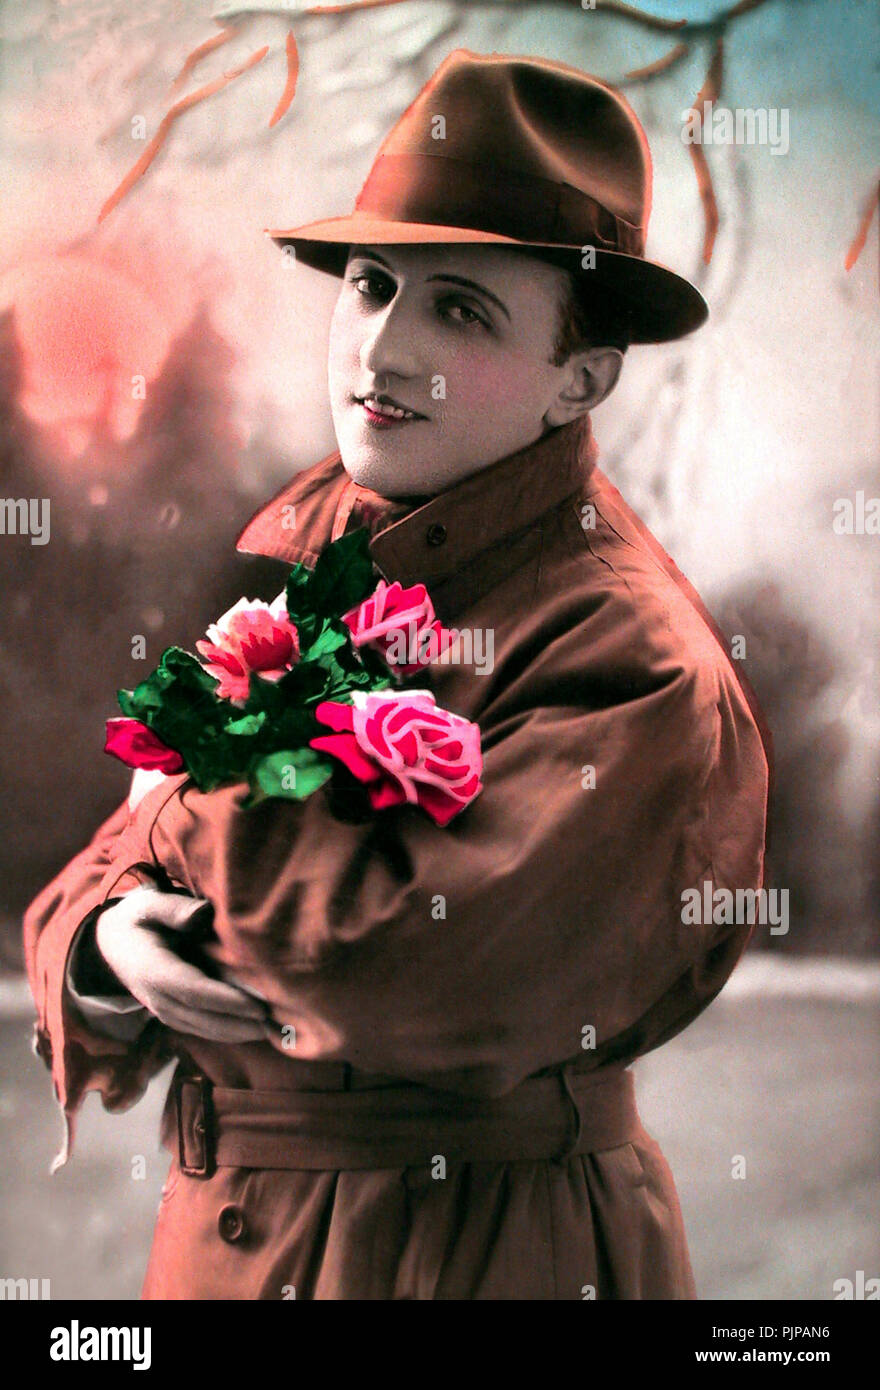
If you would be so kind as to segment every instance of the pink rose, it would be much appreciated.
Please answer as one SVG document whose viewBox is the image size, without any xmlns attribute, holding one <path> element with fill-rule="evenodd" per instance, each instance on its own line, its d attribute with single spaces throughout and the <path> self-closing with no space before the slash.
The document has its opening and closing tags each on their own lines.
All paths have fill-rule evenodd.
<svg viewBox="0 0 880 1390">
<path fill-rule="evenodd" d="M 358 606 L 343 614 L 343 620 L 350 629 L 352 644 L 357 647 L 367 644 L 375 648 L 394 670 L 405 677 L 419 671 L 456 640 L 456 630 L 445 628 L 435 617 L 435 611 L 424 584 L 419 583 L 405 589 L 396 580 L 390 585 L 380 580 L 374 592 Z"/>
<path fill-rule="evenodd" d="M 270 605 L 261 600 L 241 599 L 207 630 L 208 641 L 198 640 L 195 645 L 204 659 L 203 664 L 209 673 L 220 681 L 216 695 L 242 705 L 248 697 L 250 674 L 255 671 L 265 680 L 276 682 L 298 661 L 300 653 L 297 630 L 287 614 L 285 593 L 281 592 Z"/>
<path fill-rule="evenodd" d="M 353 705 L 325 701 L 316 705 L 316 718 L 336 732 L 310 740 L 310 746 L 338 757 L 359 780 L 367 784 L 371 804 L 375 809 L 405 803 L 421 806 L 440 826 L 444 826 L 480 793 L 482 764 L 479 726 L 437 706 L 431 691 L 410 691 L 400 694 L 355 692 Z"/>
<path fill-rule="evenodd" d="M 172 774 L 184 769 L 184 760 L 177 751 L 169 747 L 147 726 L 137 719 L 116 717 L 106 720 L 106 735 L 104 751 L 113 755 L 129 767 L 160 771 L 167 774 Z"/>
</svg>

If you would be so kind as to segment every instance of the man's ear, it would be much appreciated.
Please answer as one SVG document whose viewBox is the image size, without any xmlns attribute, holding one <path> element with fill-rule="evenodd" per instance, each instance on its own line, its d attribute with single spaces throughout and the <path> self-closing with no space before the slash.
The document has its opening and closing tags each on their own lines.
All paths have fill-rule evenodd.
<svg viewBox="0 0 880 1390">
<path fill-rule="evenodd" d="M 549 428 L 567 423 L 595 407 L 611 393 L 619 378 L 623 363 L 623 354 L 619 349 L 611 347 L 594 347 L 571 354 L 563 369 L 565 375 L 559 392 L 544 416 L 544 423 Z"/>
</svg>

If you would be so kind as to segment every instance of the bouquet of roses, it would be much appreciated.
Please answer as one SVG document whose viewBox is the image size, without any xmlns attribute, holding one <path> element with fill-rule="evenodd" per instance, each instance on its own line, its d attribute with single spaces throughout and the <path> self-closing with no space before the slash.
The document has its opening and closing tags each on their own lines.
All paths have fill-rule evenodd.
<svg viewBox="0 0 880 1390">
<path fill-rule="evenodd" d="M 482 791 L 479 726 L 437 706 L 431 691 L 414 687 L 428 662 L 454 642 L 457 633 L 439 623 L 424 585 L 375 584 L 367 531 L 361 528 L 328 545 L 311 571 L 299 563 L 292 568 L 285 588 L 271 604 L 241 598 L 196 644 L 201 659 L 178 647 L 166 648 L 156 669 L 133 691 L 116 692 L 124 717 L 107 719 L 105 750 L 130 767 L 172 774 L 185 770 L 202 792 L 240 780 L 250 784 L 245 809 L 269 797 L 303 800 L 322 786 L 341 765 L 365 787 L 374 810 L 407 802 L 421 807 L 440 825 L 445 825 Z"/>
</svg>

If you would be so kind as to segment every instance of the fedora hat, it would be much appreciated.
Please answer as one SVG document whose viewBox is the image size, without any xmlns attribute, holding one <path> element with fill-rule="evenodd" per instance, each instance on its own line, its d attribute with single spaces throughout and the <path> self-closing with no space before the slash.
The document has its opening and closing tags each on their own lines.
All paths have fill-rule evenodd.
<svg viewBox="0 0 880 1390">
<path fill-rule="evenodd" d="M 547 60 L 457 49 L 448 55 L 383 141 L 351 214 L 287 229 L 269 228 L 265 232 L 280 246 L 293 245 L 299 262 L 337 276 L 343 275 L 351 244 L 484 244 L 519 248 L 570 269 L 581 269 L 584 248 L 594 248 L 593 267 L 582 272 L 623 317 L 632 343 L 662 342 L 681 337 L 705 323 L 709 310 L 699 291 L 687 280 L 644 256 L 651 201 L 651 160 L 645 133 L 629 104 L 617 90 L 569 65 Z"/>
</svg>

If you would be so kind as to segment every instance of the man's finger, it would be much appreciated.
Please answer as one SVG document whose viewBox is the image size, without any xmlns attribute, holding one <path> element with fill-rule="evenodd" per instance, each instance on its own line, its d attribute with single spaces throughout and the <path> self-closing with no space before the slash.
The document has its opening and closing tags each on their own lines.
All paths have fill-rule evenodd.
<svg viewBox="0 0 880 1390">
<path fill-rule="evenodd" d="M 169 951 L 173 966 L 163 975 L 157 975 L 152 985 L 157 1000 L 174 1002 L 177 1006 L 226 1016 L 231 1015 L 241 1019 L 263 1020 L 266 1016 L 266 1007 L 234 986 L 209 978 L 196 967 L 181 961 Z"/>
<path fill-rule="evenodd" d="M 240 1020 L 211 1013 L 177 1008 L 170 1005 L 154 1015 L 167 1027 L 177 1033 L 203 1038 L 210 1041 L 230 1043 L 242 1043 L 265 1040 L 265 1032 L 263 1026 L 254 1021 Z"/>
<path fill-rule="evenodd" d="M 194 924 L 193 919 L 200 913 L 209 917 L 213 914 L 213 907 L 209 900 L 182 894 L 161 892 L 146 889 L 144 898 L 137 903 L 137 920 L 139 924 L 147 926 L 157 922 L 172 929 L 183 930 L 191 930 Z"/>
</svg>

